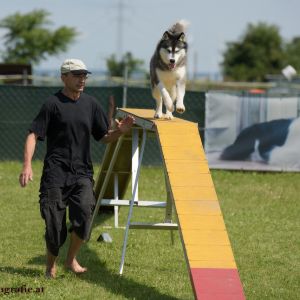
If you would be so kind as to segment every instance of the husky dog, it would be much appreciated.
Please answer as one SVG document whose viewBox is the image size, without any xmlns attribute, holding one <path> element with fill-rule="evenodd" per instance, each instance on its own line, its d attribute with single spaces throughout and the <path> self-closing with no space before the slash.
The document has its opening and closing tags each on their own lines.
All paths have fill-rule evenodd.
<svg viewBox="0 0 300 300">
<path fill-rule="evenodd" d="M 186 57 L 188 45 L 187 45 L 185 33 L 188 23 L 187 21 L 181 20 L 172 25 L 163 35 L 156 48 L 155 52 L 150 61 L 150 75 L 152 90 L 152 94 L 156 101 L 156 109 L 154 118 L 162 118 L 162 101 L 166 108 L 166 119 L 172 119 L 173 117 L 172 113 L 174 110 L 175 99 L 176 101 L 176 111 L 182 113 L 186 110 L 183 102 L 185 93 L 186 69 Z"/>
</svg>

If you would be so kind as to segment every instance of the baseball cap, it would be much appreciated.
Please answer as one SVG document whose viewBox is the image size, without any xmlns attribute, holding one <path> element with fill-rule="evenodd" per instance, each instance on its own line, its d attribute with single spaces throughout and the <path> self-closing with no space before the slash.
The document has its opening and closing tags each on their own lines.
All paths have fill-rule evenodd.
<svg viewBox="0 0 300 300">
<path fill-rule="evenodd" d="M 70 72 L 74 74 L 78 74 L 87 73 L 91 74 L 91 72 L 87 70 L 87 68 L 86 66 L 81 60 L 77 59 L 67 59 L 62 63 L 61 68 L 61 74 L 65 74 Z"/>
</svg>

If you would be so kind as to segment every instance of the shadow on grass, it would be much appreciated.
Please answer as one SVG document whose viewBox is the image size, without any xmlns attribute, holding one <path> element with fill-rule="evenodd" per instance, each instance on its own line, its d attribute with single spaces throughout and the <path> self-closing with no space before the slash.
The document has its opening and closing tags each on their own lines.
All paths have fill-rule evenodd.
<svg viewBox="0 0 300 300">
<path fill-rule="evenodd" d="M 95 284 L 99 285 L 103 287 L 108 291 L 112 293 L 117 295 L 121 295 L 128 299 L 145 300 L 145 299 L 149 300 L 153 299 L 154 300 L 160 299 L 161 300 L 178 300 L 178 298 L 169 295 L 163 294 L 155 288 L 124 277 L 110 270 L 106 266 L 106 262 L 100 259 L 97 253 L 89 248 L 88 243 L 83 246 L 83 251 L 85 256 L 90 258 L 88 262 L 84 264 L 88 267 L 88 272 L 78 277 L 82 280 Z M 112 217 L 112 214 L 108 213 L 109 214 L 101 214 L 101 217 L 96 219 L 94 226 L 94 228 L 98 225 L 102 223 L 107 219 Z"/>
<path fill-rule="evenodd" d="M 6 273 L 15 275 L 16 274 L 21 275 L 25 277 L 38 277 L 44 275 L 43 271 L 31 268 L 22 267 L 22 268 L 6 266 L 2 266 L 0 269 L 1 274 L 2 273 Z"/>
<path fill-rule="evenodd" d="M 110 270 L 106 266 L 106 262 L 102 261 L 94 251 L 93 251 L 86 245 L 84 250 L 85 254 L 92 258 L 92 263 L 86 265 L 89 271 L 85 275 L 78 277 L 82 280 L 84 280 L 94 284 L 100 285 L 112 293 L 117 295 L 121 295 L 128 299 L 133 299 L 140 300 L 149 299 L 174 300 L 179 299 L 172 296 L 167 295 L 160 292 L 155 288 L 135 281 L 131 279 L 126 278 Z M 93 276 L 93 275 L 97 274 L 97 277 Z"/>
<path fill-rule="evenodd" d="M 101 214 L 101 220 L 99 217 L 97 218 L 93 227 L 100 225 L 109 219 L 113 216 L 113 211 L 107 209 L 105 212 Z M 45 254 L 31 258 L 28 262 L 28 264 L 35 265 L 45 265 L 46 261 L 46 257 Z M 68 247 L 68 238 L 65 243 L 60 250 L 59 256 L 63 256 L 62 257 L 66 255 L 66 247 Z M 68 221 L 67 226 L 69 229 L 71 224 Z"/>
<path fill-rule="evenodd" d="M 168 295 L 162 293 L 155 288 L 121 276 L 117 273 L 113 272 L 106 267 L 106 262 L 102 260 L 98 257 L 97 253 L 89 248 L 88 244 L 84 244 L 81 250 L 90 260 L 84 264 L 88 267 L 88 272 L 76 277 L 81 280 L 104 287 L 109 292 L 119 296 L 121 295 L 125 298 L 130 299 L 142 300 L 146 299 L 174 300 L 178 300 L 178 298 Z M 23 268 L 4 266 L 0 268 L 0 272 L 12 274 L 17 274 L 26 277 L 40 277 L 44 275 L 44 271 L 38 270 L 38 269 L 22 267 Z M 45 265 L 45 255 L 40 255 L 31 258 L 28 262 L 28 264 L 35 265 Z M 60 257 L 65 257 L 67 251 L 68 243 L 65 243 L 60 252 Z M 112 216 L 108 214 L 107 216 L 102 216 L 100 223 L 99 218 L 95 224 L 95 226 L 103 222 L 103 221 Z M 63 279 L 66 274 L 57 275 L 57 279 Z"/>
<path fill-rule="evenodd" d="M 150 299 L 174 300 L 179 299 L 165 294 L 163 294 L 155 288 L 124 277 L 110 270 L 106 266 L 106 262 L 100 259 L 96 252 L 89 248 L 88 244 L 85 244 L 83 250 L 86 256 L 92 258 L 85 264 L 88 268 L 88 272 L 82 276 L 80 276 L 80 279 L 95 284 L 100 285 L 110 292 L 115 294 L 124 296 L 126 298 L 139 300 Z M 102 223 L 104 219 L 109 218 L 113 216 L 112 214 L 102 214 L 100 218 L 96 218 L 94 228 L 98 225 Z"/>
</svg>

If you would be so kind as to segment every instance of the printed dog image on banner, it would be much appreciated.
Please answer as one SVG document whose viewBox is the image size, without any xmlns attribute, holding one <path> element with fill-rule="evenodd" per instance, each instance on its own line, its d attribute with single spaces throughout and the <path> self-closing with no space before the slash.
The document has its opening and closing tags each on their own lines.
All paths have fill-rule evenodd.
<svg viewBox="0 0 300 300">
<path fill-rule="evenodd" d="M 172 113 L 175 108 L 174 106 L 176 102 L 176 111 L 183 114 L 185 110 L 184 101 L 186 78 L 186 61 L 188 45 L 186 39 L 185 32 L 189 23 L 185 20 L 181 20 L 172 25 L 163 35 L 157 46 L 154 54 L 150 62 L 150 75 L 152 91 L 152 94 L 156 102 L 155 118 L 162 118 L 163 114 L 162 107 L 164 102 L 166 109 L 166 113 L 165 117 L 168 119 L 172 119 L 173 117 Z"/>
<path fill-rule="evenodd" d="M 222 169 L 260 170 L 273 171 L 300 171 L 300 117 L 299 115 L 300 99 L 297 95 L 273 97 L 267 95 L 259 96 L 231 94 L 222 92 L 212 92 L 206 93 L 205 112 L 205 136 L 204 140 L 206 156 L 211 168 Z"/>
<path fill-rule="evenodd" d="M 220 159 L 227 160 L 246 160 L 259 161 L 279 165 L 287 165 L 291 161 L 294 167 L 296 163 L 300 167 L 300 118 L 293 119 L 279 119 L 255 124 L 242 130 L 232 145 L 225 148 L 221 154 Z"/>
</svg>

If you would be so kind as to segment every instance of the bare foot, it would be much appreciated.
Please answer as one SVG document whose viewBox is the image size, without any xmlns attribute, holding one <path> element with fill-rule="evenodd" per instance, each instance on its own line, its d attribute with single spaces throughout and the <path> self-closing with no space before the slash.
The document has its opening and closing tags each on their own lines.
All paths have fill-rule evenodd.
<svg viewBox="0 0 300 300">
<path fill-rule="evenodd" d="M 46 259 L 47 257 L 46 268 L 45 277 L 51 279 L 56 277 L 56 262 L 57 256 L 52 255 L 50 251 L 48 250 L 47 249 Z"/>
<path fill-rule="evenodd" d="M 47 266 L 45 274 L 45 277 L 49 279 L 52 279 L 56 277 L 56 267 L 55 265 L 51 267 L 49 267 Z"/>
<path fill-rule="evenodd" d="M 74 258 L 71 263 L 67 263 L 66 261 L 65 265 L 65 269 L 66 268 L 70 270 L 76 274 L 81 274 L 86 272 L 87 270 L 87 268 L 81 266 L 76 259 L 77 258 Z"/>
</svg>

